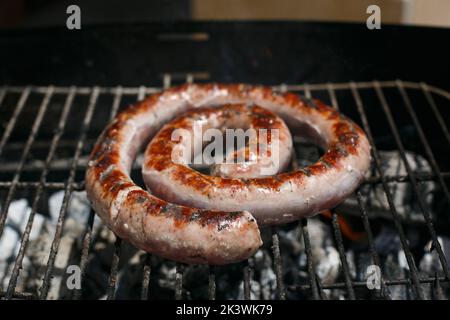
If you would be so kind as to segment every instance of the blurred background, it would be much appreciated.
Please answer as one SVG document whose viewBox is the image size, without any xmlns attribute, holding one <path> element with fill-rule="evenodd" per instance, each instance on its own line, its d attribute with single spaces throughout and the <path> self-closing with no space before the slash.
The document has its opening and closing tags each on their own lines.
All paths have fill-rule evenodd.
<svg viewBox="0 0 450 320">
<path fill-rule="evenodd" d="M 376 4 L 381 8 L 381 15 L 382 23 L 450 27 L 450 0 L 317 0 L 313 1 L 301 0 L 178 0 L 153 1 L 143 0 L 95 0 L 70 1 L 58 0 L 0 0 L 0 27 L 6 28 L 52 26 L 65 24 L 67 16 L 66 11 L 67 5 L 76 4 L 81 8 L 83 24 L 100 24 L 184 20 L 291 20 L 364 22 L 367 18 L 366 10 L 369 5 Z"/>
</svg>

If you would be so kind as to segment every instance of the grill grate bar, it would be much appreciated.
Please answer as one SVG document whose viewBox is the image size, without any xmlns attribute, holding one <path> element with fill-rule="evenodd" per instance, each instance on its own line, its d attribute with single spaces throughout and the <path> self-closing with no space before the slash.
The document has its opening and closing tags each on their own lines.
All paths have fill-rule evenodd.
<svg viewBox="0 0 450 320">
<path fill-rule="evenodd" d="M 111 300 L 115 299 L 116 291 L 116 285 L 118 276 L 118 269 L 122 244 L 122 240 L 118 237 L 116 237 L 116 240 L 114 246 L 114 251 L 112 260 L 111 265 L 110 274 L 108 282 L 107 295 L 107 300 Z"/>
<path fill-rule="evenodd" d="M 214 266 L 208 266 L 208 299 L 211 300 L 215 300 L 216 298 L 216 270 Z"/>
<path fill-rule="evenodd" d="M 278 235 L 274 229 L 272 229 L 272 250 L 274 258 L 273 263 L 274 261 L 274 268 L 276 279 L 276 286 L 278 299 L 283 300 L 287 299 L 286 298 L 286 294 L 284 286 L 283 275 L 281 256 L 280 250 L 279 239 Z"/>
<path fill-rule="evenodd" d="M 181 263 L 177 263 L 176 267 L 175 284 L 175 298 L 176 300 L 180 300 L 183 299 L 183 279 L 184 267 Z"/>
<path fill-rule="evenodd" d="M 98 99 L 99 91 L 97 87 L 94 86 L 82 125 L 78 144 L 77 145 L 68 178 L 60 211 L 54 237 L 51 248 L 43 281 L 40 292 L 40 298 L 44 300 L 47 296 L 52 276 L 54 265 L 62 234 L 62 231 L 69 202 L 72 192 L 72 183 L 74 182 L 77 164 L 83 148 L 84 141 L 86 137 Z"/>
<path fill-rule="evenodd" d="M 272 86 L 273 89 L 280 91 L 303 91 L 307 86 L 310 91 L 321 91 L 328 90 L 330 83 L 320 83 L 318 84 L 285 84 Z M 438 88 L 425 84 L 405 81 L 404 83 L 405 87 L 412 89 L 423 89 L 422 87 L 426 88 L 425 91 L 436 93 L 446 98 L 450 98 L 450 93 Z M 364 82 L 350 83 L 349 82 L 337 83 L 332 84 L 334 90 L 349 90 L 353 86 L 358 89 L 369 89 L 373 88 L 373 82 L 369 81 Z M 45 93 L 47 86 L 30 86 L 26 87 L 20 86 L 9 86 L 7 88 L 8 92 L 15 93 L 22 93 L 28 87 L 32 92 L 41 93 Z M 123 95 L 130 95 L 130 96 L 139 94 L 140 87 L 122 87 L 122 91 Z M 76 95 L 91 95 L 92 87 L 83 87 L 81 86 L 76 88 Z M 99 91 L 99 94 L 115 94 L 116 90 L 116 87 L 97 87 Z M 59 86 L 55 88 L 54 94 L 68 94 L 71 87 L 67 86 Z M 397 85 L 396 81 L 379 81 L 380 85 L 384 88 L 395 88 Z M 145 95 L 152 94 L 160 92 L 163 88 L 155 86 L 157 87 L 146 87 L 145 91 Z M 166 75 L 170 77 L 170 74 Z"/>
<path fill-rule="evenodd" d="M 417 181 L 409 163 L 406 158 L 406 152 L 400 137 L 397 126 L 394 120 L 385 96 L 382 90 L 379 86 L 375 81 L 374 86 L 381 104 L 382 108 L 386 116 L 398 148 L 400 156 L 401 157 L 409 176 L 412 188 L 417 197 L 419 204 L 421 210 L 432 238 L 434 248 L 437 252 L 445 275 L 449 280 L 450 277 L 447 265 L 448 265 L 440 243 L 437 238 L 436 232 L 434 228 L 429 209 L 425 202 L 423 195 L 419 188 Z"/>
<path fill-rule="evenodd" d="M 7 93 L 7 86 L 2 86 L 0 90 L 0 107 L 3 102 L 3 100 Z"/>
<path fill-rule="evenodd" d="M 415 285 L 411 281 L 411 279 L 397 279 L 393 280 L 385 280 L 385 286 L 411 285 Z M 326 285 L 321 285 L 321 289 L 326 290 L 345 289 L 346 287 L 345 282 L 340 282 Z M 306 284 L 304 285 L 291 285 L 286 288 L 291 291 L 302 290 L 310 290 L 310 284 Z M 420 284 L 432 284 L 436 282 L 436 276 L 421 278 L 419 281 Z M 364 288 L 368 290 L 366 281 L 353 281 L 351 285 L 355 288 Z M 438 277 L 439 282 L 448 282 L 445 277 Z"/>
<path fill-rule="evenodd" d="M 441 285 L 437 271 L 435 275 L 435 280 L 433 284 L 434 286 L 434 295 L 437 300 L 446 300 L 445 294 Z"/>
<path fill-rule="evenodd" d="M 244 262 L 243 275 L 243 285 L 244 299 L 247 300 L 251 300 L 251 283 L 250 283 L 252 272 L 249 259 Z"/>
<path fill-rule="evenodd" d="M 146 88 L 145 86 L 140 86 L 138 90 L 138 101 L 143 100 L 145 98 Z"/>
<path fill-rule="evenodd" d="M 417 268 L 416 268 L 411 251 L 408 245 L 408 243 L 395 206 L 393 200 L 388 184 L 384 177 L 384 173 L 381 168 L 381 162 L 376 145 L 375 146 L 371 131 L 361 98 L 355 85 L 350 88 L 365 131 L 372 148 L 371 153 L 377 170 L 382 181 L 383 188 L 392 214 L 395 226 L 398 230 L 400 239 L 408 265 L 410 270 L 414 289 L 416 296 L 423 301 L 424 297 L 420 285 Z"/>
<path fill-rule="evenodd" d="M 421 82 L 420 87 L 425 96 L 427 101 L 431 108 L 447 140 L 448 144 L 450 144 L 450 134 L 447 126 L 439 110 L 433 97 L 430 92 L 430 87 L 426 84 Z M 405 87 L 405 82 L 401 84 Z"/>
<path fill-rule="evenodd" d="M 335 86 L 331 83 L 327 84 L 327 92 L 330 99 L 331 105 L 331 106 L 337 110 L 341 109 L 339 107 L 339 106 L 336 94 L 334 87 Z"/>
<path fill-rule="evenodd" d="M 112 121 L 112 120 L 115 116 L 117 114 L 118 110 L 119 109 L 123 94 L 123 90 L 121 86 L 116 87 L 114 97 L 114 98 L 111 109 L 110 116 L 109 120 Z"/>
<path fill-rule="evenodd" d="M 373 236 L 372 231 L 367 213 L 367 210 L 363 200 L 363 198 L 361 193 L 358 189 L 355 193 L 357 198 L 359 209 L 360 207 L 361 215 L 362 219 L 365 232 L 366 232 L 368 241 L 370 254 L 372 258 L 373 263 L 379 268 L 380 272 L 380 294 L 382 298 L 386 299 L 390 299 L 388 289 L 385 284 L 385 280 L 381 272 L 381 265 L 379 256 L 376 250 Z"/>
<path fill-rule="evenodd" d="M 36 136 L 42 122 L 45 113 L 48 107 L 51 98 L 53 94 L 53 87 L 49 87 L 42 101 L 35 119 L 31 130 L 27 140 L 16 171 L 12 180 L 12 184 L 9 190 L 4 204 L 2 208 L 0 219 L 0 237 L 2 236 L 8 212 L 9 206 L 14 196 L 16 189 L 16 185 L 20 178 L 22 171 L 22 169 L 28 156 L 31 146 Z M 22 107 L 26 104 L 24 103 Z"/>
<path fill-rule="evenodd" d="M 347 290 L 350 300 L 354 300 L 356 299 L 352 284 L 349 268 L 348 262 L 346 257 L 344 245 L 342 236 L 336 212 L 332 211 L 332 225 L 334 232 L 334 236 L 337 246 L 340 258 L 342 270 L 343 270 L 344 277 Z"/>
<path fill-rule="evenodd" d="M 150 281 L 151 273 L 151 256 L 149 253 L 145 253 L 145 258 L 143 272 L 143 276 L 141 294 L 141 300 L 147 300 L 148 298 L 148 294 Z"/>
<path fill-rule="evenodd" d="M 110 116 L 109 121 L 112 121 L 116 115 L 120 106 L 123 94 L 123 89 L 121 86 L 117 86 L 115 90 L 113 103 L 112 104 Z"/>
<path fill-rule="evenodd" d="M 83 236 L 82 248 L 80 260 L 80 268 L 81 272 L 80 279 L 82 285 L 86 274 L 86 270 L 88 259 L 89 249 L 91 245 L 93 225 L 95 218 L 95 212 L 91 208 L 90 212 L 87 225 L 85 232 Z M 73 297 L 74 301 L 80 299 L 82 292 L 82 288 L 75 290 Z"/>
<path fill-rule="evenodd" d="M 319 300 L 322 298 L 319 294 L 318 280 L 314 270 L 314 264 L 312 256 L 312 252 L 309 234 L 307 224 L 307 219 L 302 219 L 300 222 L 300 228 L 303 240 L 307 258 L 307 270 L 309 275 L 310 287 L 314 300 Z"/>
<path fill-rule="evenodd" d="M 311 91 L 324 91 L 329 89 L 330 83 L 321 83 L 317 84 L 296 84 L 290 85 L 282 84 L 284 85 L 273 86 L 274 89 L 279 90 L 282 88 L 286 91 L 303 91 L 306 87 Z M 334 90 L 340 91 L 343 90 L 351 90 L 353 86 L 356 89 L 373 89 L 373 81 L 368 81 L 364 82 L 353 82 L 333 83 L 331 84 Z M 428 85 L 426 85 L 429 91 L 436 93 L 447 98 L 450 98 L 450 93 L 441 89 Z M 380 86 L 384 88 L 394 88 L 397 86 L 396 81 L 379 81 Z M 405 87 L 412 89 L 421 89 L 421 84 L 413 82 L 404 81 Z"/>
<path fill-rule="evenodd" d="M 37 140 L 33 143 L 32 148 L 37 149 L 47 149 L 51 143 L 47 140 Z M 18 142 L 12 141 L 5 145 L 5 149 L 12 150 L 19 150 L 23 149 L 23 147 L 24 143 L 19 141 Z M 60 148 L 61 147 L 76 147 L 77 143 L 77 140 L 63 139 L 61 139 L 59 143 Z M 92 145 L 93 144 L 95 140 L 93 138 L 89 139 L 89 137 L 86 141 L 87 146 L 88 145 Z"/>
<path fill-rule="evenodd" d="M 54 155 L 60 139 L 64 131 L 69 112 L 73 103 L 75 93 L 73 89 L 67 97 L 54 135 L 52 139 L 51 146 L 46 158 L 44 168 L 41 174 L 40 181 L 34 196 L 32 207 L 24 232 L 21 238 L 20 248 L 17 256 L 15 262 L 6 294 L 6 299 L 11 299 L 17 284 L 17 280 L 25 253 L 38 205 L 46 180 L 49 171 L 49 167 Z M 50 100 L 52 89 L 50 86 L 48 95 L 47 97 L 47 105 Z"/>
<path fill-rule="evenodd" d="M 56 190 L 63 189 L 65 188 L 67 184 L 66 183 L 56 182 L 46 182 L 41 185 L 45 189 Z M 41 183 L 37 181 L 35 182 L 21 182 L 19 181 L 16 185 L 17 190 L 18 189 L 27 189 L 38 188 Z M 76 191 L 80 191 L 84 190 L 84 183 L 81 183 L 76 182 L 72 183 L 72 190 Z M 6 182 L 0 182 L 0 189 L 8 189 L 14 184 L 10 181 Z"/>
<path fill-rule="evenodd" d="M 8 122 L 2 137 L 0 141 L 0 157 L 1 155 L 4 147 L 9 138 L 17 120 L 21 112 L 25 105 L 30 93 L 30 87 L 26 87 L 25 89 L 21 91 L 21 94 L 17 104 L 14 110 L 13 114 Z"/>
<path fill-rule="evenodd" d="M 125 87 L 121 86 L 123 95 L 134 96 L 139 94 L 140 87 Z M 96 86 L 100 95 L 105 94 L 114 95 L 117 91 L 117 87 L 106 87 Z M 92 87 L 88 87 L 78 86 L 76 89 L 76 94 L 83 96 L 91 95 L 92 91 Z M 67 86 L 59 86 L 55 88 L 54 94 L 69 94 L 71 87 Z M 47 87 L 43 86 L 28 86 L 32 92 L 44 94 Z M 24 88 L 23 86 L 8 86 L 8 92 L 15 93 L 19 93 L 23 92 Z M 152 94 L 160 92 L 163 89 L 160 87 L 146 87 L 145 94 Z"/>
<path fill-rule="evenodd" d="M 26 300 L 30 300 L 37 299 L 36 295 L 31 293 L 14 292 L 16 293 L 13 294 L 13 298 L 21 299 Z M 0 298 L 4 298 L 6 296 L 6 292 L 2 291 L 0 291 Z"/>
<path fill-rule="evenodd" d="M 324 300 L 328 300 L 328 298 L 325 292 L 320 279 L 319 277 L 316 277 L 317 286 L 320 294 L 320 299 Z"/>
</svg>

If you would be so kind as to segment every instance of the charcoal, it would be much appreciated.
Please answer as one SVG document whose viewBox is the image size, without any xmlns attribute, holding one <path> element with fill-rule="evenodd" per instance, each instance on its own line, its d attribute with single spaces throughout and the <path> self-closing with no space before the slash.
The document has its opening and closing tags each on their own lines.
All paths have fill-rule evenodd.
<svg viewBox="0 0 450 320">
<path fill-rule="evenodd" d="M 407 181 L 398 183 L 389 183 L 389 190 L 392 196 L 394 206 L 401 219 L 406 222 L 413 223 L 424 222 L 424 218 L 416 195 L 411 184 Z M 363 185 L 360 189 L 369 217 L 374 218 L 379 218 L 392 219 L 391 210 L 383 187 L 381 183 L 378 184 L 369 184 Z M 401 176 L 407 175 L 407 171 L 398 151 L 383 151 L 379 153 L 381 161 L 381 169 L 386 177 Z M 427 161 L 421 156 L 411 152 L 406 152 L 406 158 L 414 174 L 419 175 L 428 174 L 432 173 L 431 168 Z M 434 181 L 418 184 L 420 193 L 424 196 L 424 202 L 431 206 L 434 199 L 434 194 L 437 189 Z M 351 196 L 339 206 L 339 210 L 354 215 L 360 215 L 360 211 L 356 197 Z M 367 175 L 368 178 L 377 176 L 378 172 L 373 168 Z"/>
</svg>

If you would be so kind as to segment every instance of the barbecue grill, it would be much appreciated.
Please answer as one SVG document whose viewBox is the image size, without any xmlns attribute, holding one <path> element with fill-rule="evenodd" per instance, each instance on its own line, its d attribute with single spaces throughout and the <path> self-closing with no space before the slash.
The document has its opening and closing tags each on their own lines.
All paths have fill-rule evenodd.
<svg viewBox="0 0 450 320">
<path fill-rule="evenodd" d="M 0 170 L 0 299 L 375 299 L 448 299 L 450 289 L 448 263 L 450 256 L 449 131 L 450 99 L 448 49 L 429 50 L 448 37 L 448 30 L 442 29 L 383 26 L 381 30 L 369 31 L 361 24 L 304 23 L 296 22 L 177 22 L 84 27 L 80 31 L 69 31 L 64 28 L 39 28 L 32 30 L 9 30 L 0 32 Z M 372 170 L 363 184 L 346 202 L 327 213 L 284 226 L 261 229 L 264 246 L 249 261 L 225 266 L 191 266 L 168 261 L 139 250 L 115 237 L 99 220 L 87 201 L 84 191 L 84 175 L 90 151 L 103 128 L 120 110 L 150 94 L 187 82 L 211 82 L 215 81 L 270 85 L 275 90 L 292 92 L 311 98 L 317 98 L 338 109 L 364 129 L 372 146 Z M 292 168 L 306 165 L 320 156 L 322 151 L 294 136 L 296 154 L 292 162 Z M 142 157 L 138 155 L 130 175 L 137 184 L 143 185 L 140 169 Z M 376 279 L 379 286 L 368 285 L 369 270 L 381 270 Z"/>
<path fill-rule="evenodd" d="M 450 204 L 448 154 L 450 139 L 447 123 L 449 114 L 450 92 L 422 83 L 397 81 L 381 81 L 314 84 L 282 84 L 274 86 L 275 90 L 292 92 L 321 99 L 361 124 L 368 136 L 373 149 L 374 172 L 355 193 L 359 209 L 359 221 L 366 238 L 363 248 L 373 265 L 381 267 L 380 289 L 369 290 L 365 280 L 354 275 L 348 253 L 349 240 L 344 237 L 337 209 L 331 211 L 331 220 L 325 221 L 332 233 L 333 245 L 339 257 L 340 273 L 333 283 L 322 283 L 312 253 L 314 245 L 308 218 L 287 227 L 297 231 L 306 257 L 305 276 L 297 282 L 286 273 L 285 254 L 281 234 L 285 227 L 264 229 L 266 254 L 269 254 L 275 283 L 271 297 L 282 299 L 300 297 L 323 299 L 334 297 L 332 291 L 338 291 L 341 298 L 350 299 L 367 298 L 392 299 L 391 288 L 404 288 L 407 298 L 419 299 L 430 298 L 446 299 L 450 280 L 446 253 L 438 238 L 448 233 L 445 203 Z M 155 87 L 3 86 L 0 90 L 1 121 L 3 126 L 0 143 L 0 202 L 1 206 L 0 233 L 4 235 L 11 203 L 20 198 L 28 199 L 31 209 L 13 258 L 8 263 L 9 276 L 0 294 L 4 299 L 18 298 L 23 299 L 54 298 L 55 278 L 67 278 L 66 270 L 69 265 L 78 265 L 81 271 L 81 288 L 67 291 L 60 298 L 86 298 L 96 275 L 90 274 L 90 258 L 99 247 L 96 243 L 102 241 L 99 234 L 107 232 L 96 220 L 95 212 L 90 210 L 81 231 L 70 247 L 62 246 L 65 236 L 68 211 L 75 192 L 84 190 L 83 179 L 87 156 L 102 128 L 124 106 L 167 87 L 184 82 L 200 81 L 192 74 L 186 74 L 183 80 L 176 80 L 166 73 L 161 87 Z M 218 267 L 208 266 L 202 270 L 208 273 L 202 278 L 203 284 L 187 285 L 187 269 L 196 267 L 166 262 L 147 253 L 138 252 L 139 261 L 129 268 L 132 258 L 123 256 L 124 250 L 130 251 L 130 246 L 117 238 L 114 242 L 106 243 L 110 250 L 106 256 L 107 279 L 98 285 L 104 298 L 115 299 L 119 280 L 127 272 L 135 273 L 139 287 L 134 288 L 135 297 L 155 299 L 160 298 L 152 290 L 161 268 L 167 263 L 174 268 L 173 285 L 164 295 L 178 299 L 196 297 L 196 291 L 201 286 L 209 299 L 226 298 L 221 278 L 226 274 L 235 274 L 242 286 L 243 299 L 252 298 L 257 257 L 231 266 Z M 380 186 L 387 198 L 390 220 L 404 254 L 407 272 L 401 277 L 393 276 L 383 263 L 374 237 L 381 222 L 370 215 L 365 194 L 361 190 L 365 185 Z M 25 276 L 21 271 L 24 259 L 30 251 L 30 236 L 35 227 L 35 217 L 47 213 L 49 195 L 62 190 L 62 204 L 51 230 L 51 240 L 40 272 L 42 279 L 33 290 L 18 289 L 18 284 Z M 420 209 L 421 221 L 420 230 L 431 243 L 430 251 L 438 260 L 440 269 L 431 274 L 423 275 L 417 264 L 425 253 L 412 248 L 407 234 L 409 226 L 399 213 L 393 198 L 392 185 L 409 184 Z M 395 175 L 386 174 L 380 158 L 380 150 L 397 150 L 407 174 Z M 427 173 L 416 173 L 406 157 L 407 150 L 421 154 L 429 163 L 431 171 Z M 426 201 L 422 186 L 433 183 L 437 186 L 439 199 L 444 207 L 441 214 Z M 135 164 L 131 176 L 141 184 L 139 166 Z M 58 261 L 62 249 L 67 260 Z M 295 158 L 292 167 L 299 166 Z"/>
</svg>

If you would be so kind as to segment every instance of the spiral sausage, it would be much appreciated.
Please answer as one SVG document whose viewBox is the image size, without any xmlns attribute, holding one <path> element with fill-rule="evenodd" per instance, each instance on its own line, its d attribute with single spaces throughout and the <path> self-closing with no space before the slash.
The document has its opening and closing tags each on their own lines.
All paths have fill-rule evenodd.
<svg viewBox="0 0 450 320">
<path fill-rule="evenodd" d="M 191 84 L 181 86 L 150 97 L 121 112 L 105 130 L 92 151 L 86 175 L 86 190 L 95 210 L 103 220 L 116 234 L 142 249 L 173 260 L 190 263 L 224 264 L 241 260 L 251 256 L 261 244 L 258 227 L 252 213 L 261 224 L 283 223 L 308 216 L 337 205 L 355 189 L 363 178 L 370 162 L 370 148 L 364 132 L 353 122 L 316 100 L 308 101 L 290 93 L 282 94 L 274 93 L 270 88 L 241 85 L 208 84 L 204 85 Z M 328 149 L 319 161 L 308 167 L 296 171 L 263 178 L 227 178 L 206 176 L 182 164 L 176 164 L 171 161 L 170 144 L 158 151 L 167 156 L 166 161 L 157 161 L 147 157 L 143 167 L 144 179 L 150 169 L 161 174 L 161 183 L 168 193 L 172 192 L 181 196 L 184 192 L 195 196 L 188 201 L 203 210 L 167 202 L 153 195 L 134 184 L 129 175 L 132 163 L 137 153 L 162 126 L 178 115 L 191 109 L 241 103 L 258 105 L 277 114 L 292 128 Z"/>
</svg>

